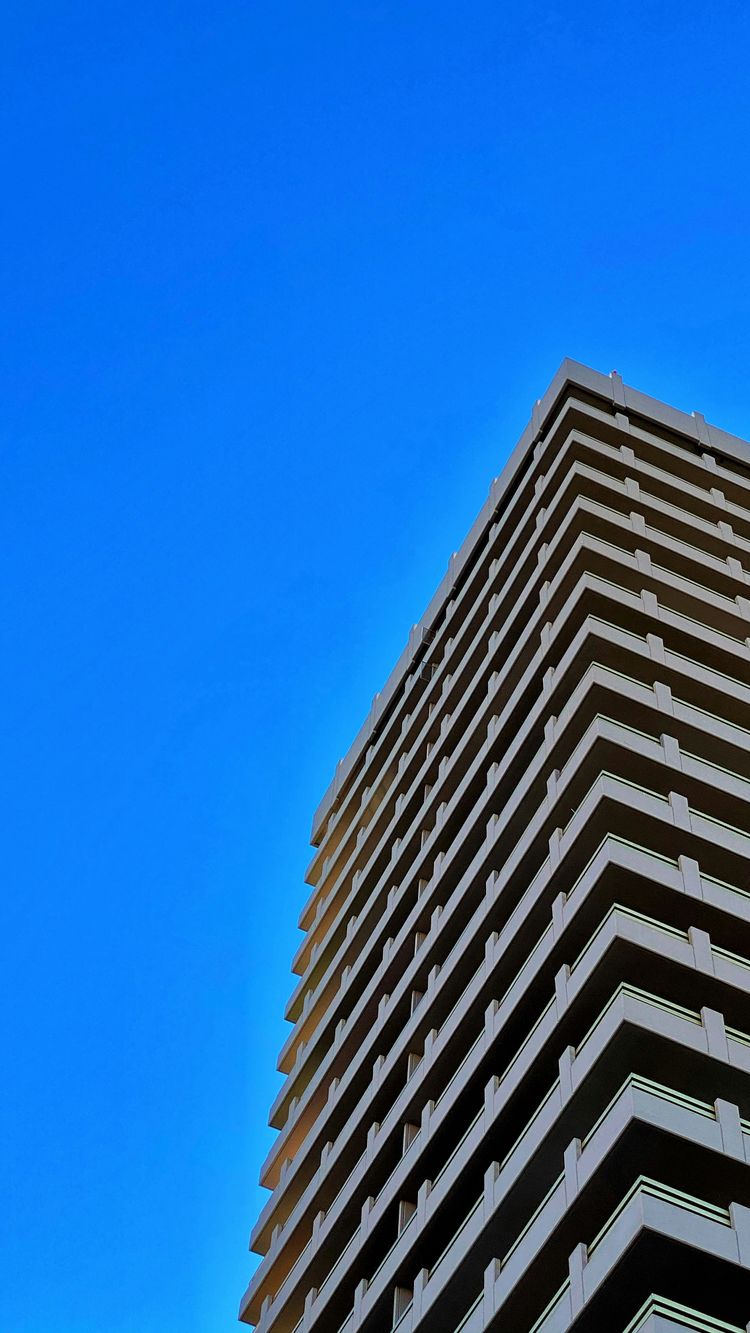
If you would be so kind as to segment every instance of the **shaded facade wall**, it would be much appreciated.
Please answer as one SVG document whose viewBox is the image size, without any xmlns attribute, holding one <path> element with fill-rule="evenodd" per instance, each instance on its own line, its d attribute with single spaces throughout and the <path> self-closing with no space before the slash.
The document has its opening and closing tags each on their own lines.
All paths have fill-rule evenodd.
<svg viewBox="0 0 750 1333">
<path fill-rule="evenodd" d="M 251 1246 L 264 1257 L 242 1302 L 239 1318 L 267 1333 L 511 1330 L 520 1333 L 746 1330 L 750 1311 L 750 447 L 574 362 L 564 362 L 469 535 L 316 813 L 295 987 L 285 1013 L 292 1026 L 278 1063 L 287 1078 L 270 1111 L 278 1136 L 260 1174 L 271 1194 L 252 1233 Z"/>
</svg>

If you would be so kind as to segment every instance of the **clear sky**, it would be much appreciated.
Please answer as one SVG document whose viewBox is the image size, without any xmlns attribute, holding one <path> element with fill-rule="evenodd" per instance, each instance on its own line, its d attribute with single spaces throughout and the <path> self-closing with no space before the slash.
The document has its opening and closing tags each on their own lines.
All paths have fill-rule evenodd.
<svg viewBox="0 0 750 1333">
<path fill-rule="evenodd" d="M 745 3 L 522 3 L 371 0 L 148 0 L 25 2 L 4 8 L 2 50 L 2 484 L 5 917 L 0 938 L 5 1025 L 2 1121 L 2 1331 L 19 1333 L 229 1333 L 253 1263 L 245 1244 L 261 1199 L 256 1173 L 272 1139 L 265 1118 L 274 1093 L 312 810 L 560 359 L 568 354 L 738 433 L 750 433 L 750 178 L 750 11 Z"/>
</svg>

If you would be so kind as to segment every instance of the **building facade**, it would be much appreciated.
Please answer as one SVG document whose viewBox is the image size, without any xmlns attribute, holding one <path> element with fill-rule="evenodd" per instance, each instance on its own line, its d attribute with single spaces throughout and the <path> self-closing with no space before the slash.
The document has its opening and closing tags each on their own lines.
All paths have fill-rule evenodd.
<svg viewBox="0 0 750 1333">
<path fill-rule="evenodd" d="M 264 1256 L 241 1304 L 240 1318 L 265 1333 L 641 1333 L 744 1333 L 750 1321 L 750 445 L 626 387 L 620 378 L 563 362 L 384 688 L 315 815 L 296 984 L 285 1013 L 292 1025 L 278 1062 L 286 1077 L 269 1116 L 279 1133 L 260 1178 L 272 1192 L 252 1232 L 251 1248 Z"/>
</svg>

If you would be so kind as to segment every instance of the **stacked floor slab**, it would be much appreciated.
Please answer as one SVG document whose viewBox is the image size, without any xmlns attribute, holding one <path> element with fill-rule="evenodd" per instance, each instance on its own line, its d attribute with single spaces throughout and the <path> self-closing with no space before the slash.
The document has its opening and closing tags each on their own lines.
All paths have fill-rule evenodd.
<svg viewBox="0 0 750 1333">
<path fill-rule="evenodd" d="M 260 1174 L 271 1194 L 252 1232 L 251 1248 L 263 1257 L 241 1304 L 240 1319 L 266 1333 L 568 1333 L 746 1332 L 750 1319 L 750 446 L 692 414 L 678 412 L 605 375 L 566 360 L 542 399 L 486 502 L 316 811 L 296 983 L 285 1014 L 292 1027 L 278 1059 L 285 1080 L 269 1115 L 278 1135 Z"/>
</svg>

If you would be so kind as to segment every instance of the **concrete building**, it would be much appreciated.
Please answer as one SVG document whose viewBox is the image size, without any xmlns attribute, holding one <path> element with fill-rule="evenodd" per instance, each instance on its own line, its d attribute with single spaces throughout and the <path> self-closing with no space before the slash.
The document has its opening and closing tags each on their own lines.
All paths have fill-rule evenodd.
<svg viewBox="0 0 750 1333">
<path fill-rule="evenodd" d="M 252 1232 L 251 1247 L 264 1256 L 241 1305 L 240 1318 L 267 1333 L 637 1333 L 741 1333 L 750 1323 L 750 445 L 625 386 L 620 379 L 564 361 L 468 535 L 316 812 L 294 992 L 286 1010 L 291 1026 L 278 1063 L 286 1078 L 269 1116 L 279 1134 L 260 1174 L 271 1194 Z"/>
</svg>

